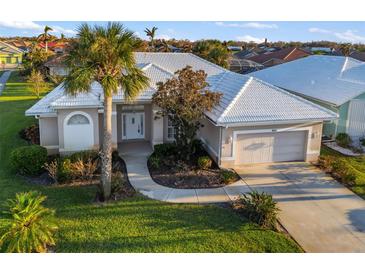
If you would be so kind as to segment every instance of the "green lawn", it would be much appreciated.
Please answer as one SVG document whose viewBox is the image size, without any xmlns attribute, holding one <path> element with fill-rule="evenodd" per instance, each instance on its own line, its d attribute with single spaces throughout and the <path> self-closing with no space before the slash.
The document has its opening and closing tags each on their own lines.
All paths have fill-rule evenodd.
<svg viewBox="0 0 365 274">
<path fill-rule="evenodd" d="M 355 157 L 342 155 L 342 154 L 325 146 L 322 146 L 321 151 L 321 155 L 326 155 L 335 156 L 336 158 L 340 158 L 344 160 L 348 163 L 354 168 L 362 174 L 363 175 L 360 175 L 365 177 L 365 156 L 361 156 Z M 356 185 L 349 188 L 358 195 L 364 199 L 365 199 L 365 185 Z"/>
<path fill-rule="evenodd" d="M 183 205 L 162 203 L 139 196 L 107 205 L 99 205 L 92 203 L 96 190 L 95 186 L 75 187 L 59 186 L 49 187 L 32 185 L 13 175 L 9 169 L 8 157 L 11 150 L 15 147 L 26 144 L 16 135 L 20 129 L 35 122 L 33 118 L 24 116 L 24 111 L 36 101 L 34 96 L 30 95 L 25 83 L 14 83 L 22 80 L 15 73 L 10 80 L 0 101 L 0 202 L 12 197 L 16 192 L 32 190 L 38 190 L 48 196 L 47 206 L 55 209 L 58 227 L 56 252 L 299 252 L 300 248 L 291 240 L 281 234 L 261 229 L 235 214 L 230 209 L 213 206 Z M 0 219 L 0 225 L 4 223 L 5 219 Z"/>
</svg>

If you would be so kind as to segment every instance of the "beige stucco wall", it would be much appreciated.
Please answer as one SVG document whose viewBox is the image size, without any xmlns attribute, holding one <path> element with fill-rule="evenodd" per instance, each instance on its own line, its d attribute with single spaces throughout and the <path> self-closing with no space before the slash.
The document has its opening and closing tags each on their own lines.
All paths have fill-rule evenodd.
<svg viewBox="0 0 365 274">
<path fill-rule="evenodd" d="M 205 145 L 207 150 L 212 157 L 218 162 L 219 148 L 220 131 L 220 127 L 215 126 L 212 122 L 205 118 L 200 121 L 202 125 L 202 127 L 198 130 L 197 135 L 197 137 L 201 139 Z"/>
<path fill-rule="evenodd" d="M 233 137 L 233 132 L 241 130 L 270 130 L 290 128 L 296 128 L 298 129 L 303 128 L 308 128 L 311 130 L 311 134 L 308 134 L 307 145 L 308 143 L 311 145 L 307 146 L 306 161 L 311 162 L 317 161 L 320 152 L 322 132 L 322 123 L 314 123 L 310 124 L 291 124 L 283 125 L 261 126 L 239 127 L 223 128 L 222 133 L 222 152 L 221 166 L 227 167 L 231 167 L 235 165 L 235 159 L 224 159 L 227 158 L 232 157 Z"/>
<path fill-rule="evenodd" d="M 59 140 L 58 129 L 58 124 L 57 117 L 40 117 L 39 120 L 40 141 L 40 145 L 46 147 L 49 154 L 53 154 L 58 153 Z"/>
<path fill-rule="evenodd" d="M 64 148 L 64 131 L 63 127 L 65 119 L 70 113 L 78 111 L 84 112 L 88 114 L 89 114 L 92 119 L 93 123 L 94 141 L 94 149 L 98 149 L 99 147 L 99 118 L 98 109 L 94 108 L 96 109 L 64 109 L 58 110 L 58 118 L 59 140 L 59 148 L 60 152 L 63 152 Z M 77 138 L 77 136 L 74 137 Z"/>
</svg>

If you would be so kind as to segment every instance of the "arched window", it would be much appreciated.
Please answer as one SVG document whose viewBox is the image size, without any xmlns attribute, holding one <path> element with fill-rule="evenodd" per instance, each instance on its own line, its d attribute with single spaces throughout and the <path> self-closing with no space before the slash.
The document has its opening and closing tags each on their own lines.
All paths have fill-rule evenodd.
<svg viewBox="0 0 365 274">
<path fill-rule="evenodd" d="M 85 116 L 81 114 L 77 114 L 73 115 L 67 122 L 67 125 L 77 125 L 90 124 L 90 123 L 89 119 Z"/>
</svg>

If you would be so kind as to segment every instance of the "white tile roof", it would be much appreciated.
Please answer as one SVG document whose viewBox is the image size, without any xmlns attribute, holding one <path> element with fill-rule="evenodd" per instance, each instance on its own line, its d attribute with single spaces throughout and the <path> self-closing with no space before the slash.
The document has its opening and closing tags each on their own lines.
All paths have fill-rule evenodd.
<svg viewBox="0 0 365 274">
<path fill-rule="evenodd" d="M 195 70 L 202 69 L 207 73 L 207 81 L 210 85 L 209 89 L 213 91 L 222 93 L 222 97 L 220 103 L 210 112 L 205 113 L 209 118 L 218 124 L 225 125 L 229 124 L 254 122 L 277 121 L 316 120 L 329 120 L 337 117 L 336 114 L 310 102 L 271 85 L 254 78 L 232 72 L 227 70 L 189 53 L 136 53 L 135 56 L 138 65 L 150 79 L 150 86 L 138 96 L 137 100 L 151 100 L 152 95 L 156 90 L 156 82 L 165 81 L 173 76 L 174 72 L 188 65 Z M 87 107 L 91 106 L 102 107 L 103 95 L 100 84 L 94 83 L 89 93 L 82 93 L 76 96 L 71 96 L 66 94 L 61 86 L 59 86 L 42 99 L 31 108 L 26 111 L 26 115 L 37 115 L 55 112 L 59 108 L 66 108 Z M 121 89 L 117 95 L 113 96 L 113 101 L 122 101 L 124 98 Z"/>
<path fill-rule="evenodd" d="M 340 105 L 365 92 L 365 63 L 354 59 L 350 57 L 336 56 L 328 56 L 314 55 L 251 73 L 250 75 L 277 86 L 297 93 L 336 105 Z"/>
</svg>

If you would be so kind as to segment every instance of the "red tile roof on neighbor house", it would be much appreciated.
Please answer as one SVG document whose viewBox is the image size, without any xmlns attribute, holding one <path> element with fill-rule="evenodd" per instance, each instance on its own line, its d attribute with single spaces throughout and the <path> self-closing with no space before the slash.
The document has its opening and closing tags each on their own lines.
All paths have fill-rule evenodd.
<svg viewBox="0 0 365 274">
<path fill-rule="evenodd" d="M 310 55 L 310 53 L 302 49 L 295 47 L 288 47 L 290 48 L 285 48 L 274 52 L 266 53 L 259 54 L 259 55 L 248 58 L 247 59 L 264 65 L 268 62 L 274 59 L 278 60 L 282 60 L 284 62 L 292 61 L 300 58 L 305 57 Z"/>
<path fill-rule="evenodd" d="M 67 47 L 67 44 L 65 43 L 60 42 L 56 41 L 50 41 L 52 42 L 48 42 L 48 47 L 49 49 L 58 48 L 62 48 Z M 41 42 L 37 45 L 40 46 L 38 47 L 45 48 L 45 43 Z"/>
</svg>

